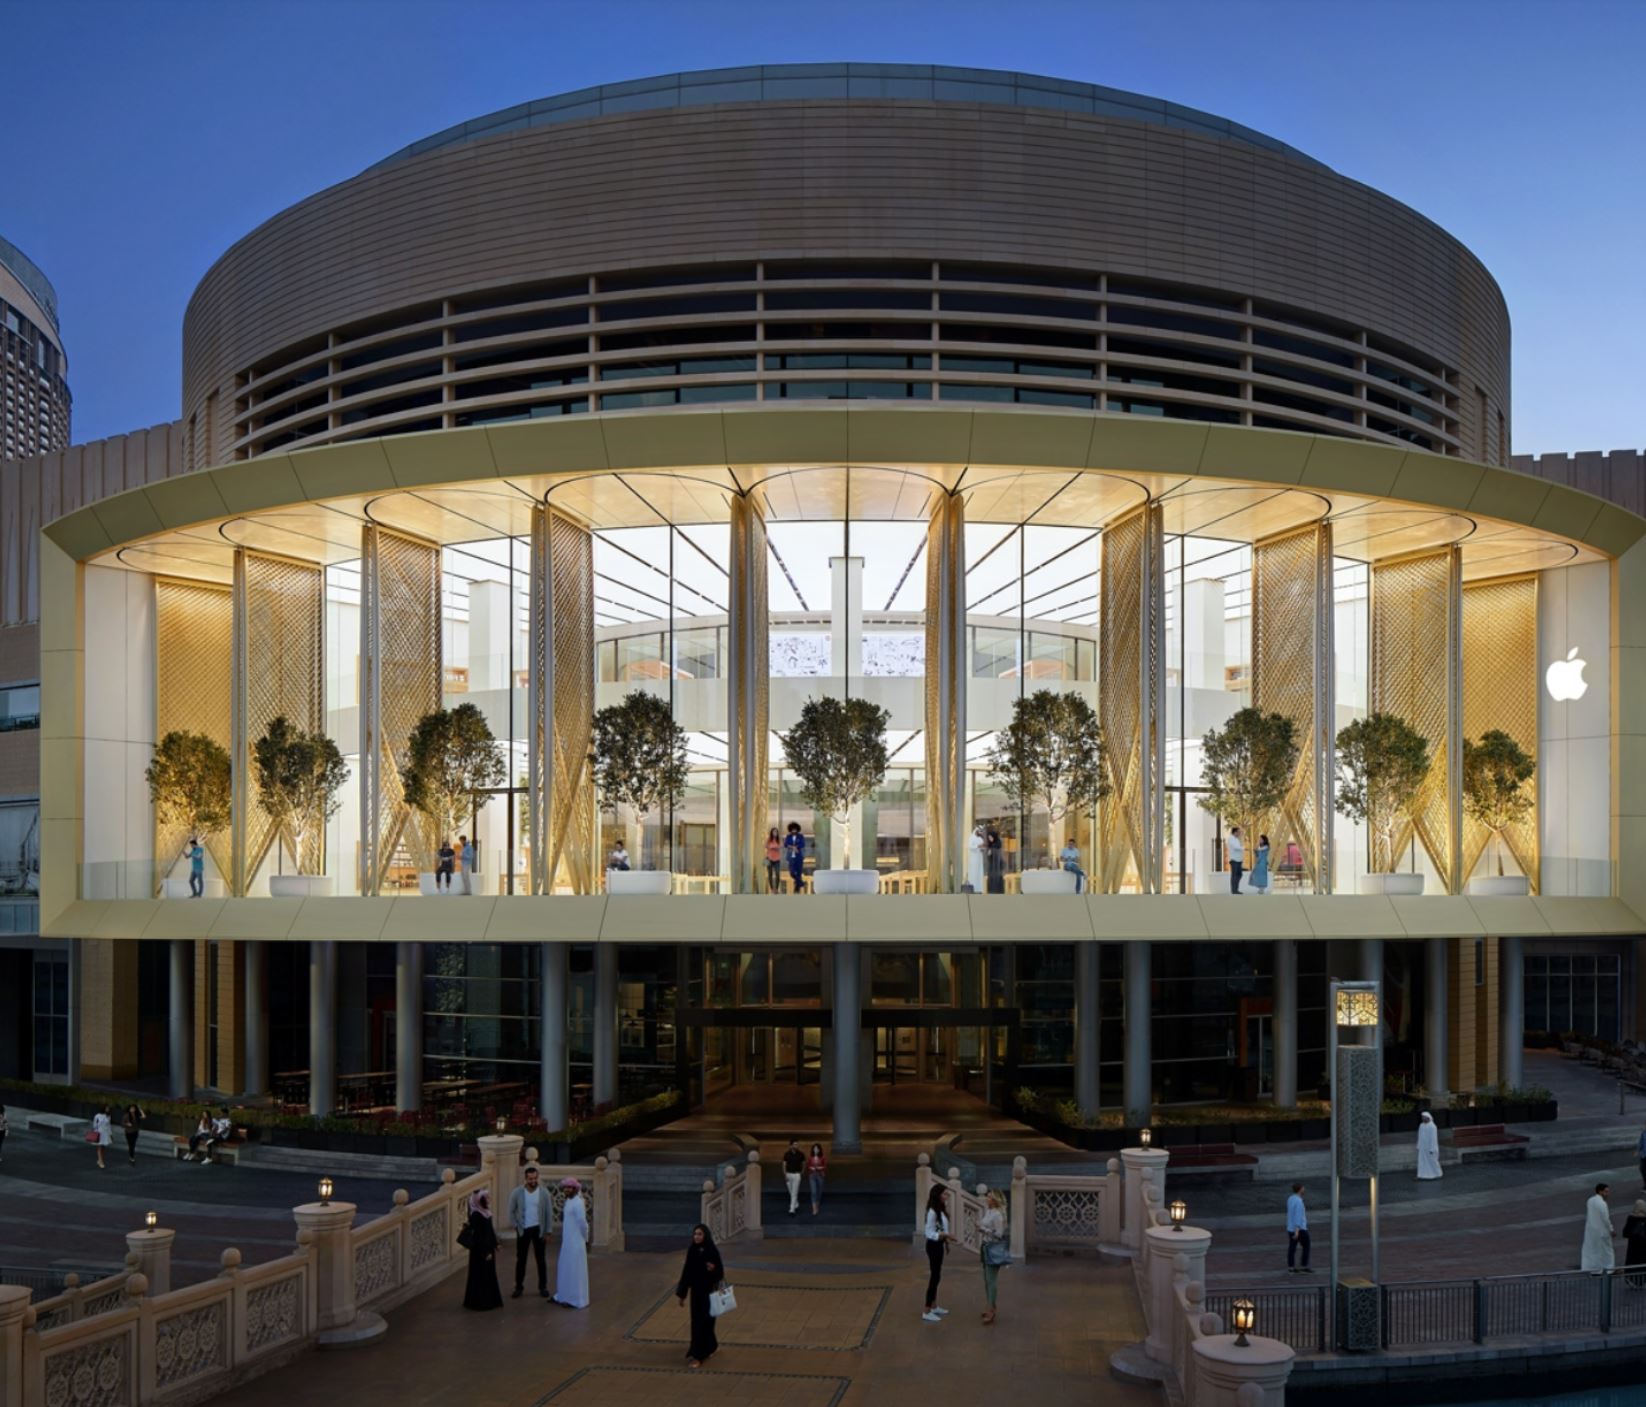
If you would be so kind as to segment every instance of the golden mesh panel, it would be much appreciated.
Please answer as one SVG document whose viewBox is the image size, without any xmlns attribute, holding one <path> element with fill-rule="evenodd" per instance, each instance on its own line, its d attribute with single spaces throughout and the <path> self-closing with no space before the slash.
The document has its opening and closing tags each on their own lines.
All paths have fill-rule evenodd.
<svg viewBox="0 0 1646 1407">
<path fill-rule="evenodd" d="M 1274 853 L 1280 853 L 1286 840 L 1296 840 L 1303 855 L 1304 881 L 1318 892 L 1328 887 L 1323 865 L 1329 831 L 1323 825 L 1320 742 L 1323 727 L 1331 726 L 1321 707 L 1331 698 L 1324 670 L 1331 668 L 1330 603 L 1322 597 L 1331 590 L 1330 528 L 1311 527 L 1253 546 L 1251 680 L 1253 707 L 1284 716 L 1293 722 L 1300 751 L 1298 763 L 1281 808 L 1280 825 L 1270 816 L 1252 817 L 1255 832 L 1278 831 Z"/>
<path fill-rule="evenodd" d="M 405 802 L 398 764 L 417 720 L 442 704 L 441 559 L 439 547 L 370 525 L 363 530 L 362 673 L 363 734 L 361 750 L 364 826 L 362 893 L 376 894 L 412 813 Z M 420 866 L 426 865 L 433 847 L 423 825 L 419 843 L 412 846 Z"/>
<path fill-rule="evenodd" d="M 1400 714 L 1424 736 L 1431 746 L 1431 769 L 1393 839 L 1392 854 L 1384 852 L 1374 827 L 1372 864 L 1385 871 L 1411 840 L 1414 830 L 1449 893 L 1457 890 L 1457 758 L 1460 745 L 1458 695 L 1460 554 L 1450 549 L 1374 565 L 1371 574 L 1370 698 L 1372 710 Z"/>
<path fill-rule="evenodd" d="M 746 496 L 733 497 L 730 525 L 730 612 L 729 749 L 731 800 L 733 815 L 731 881 L 736 892 L 764 892 L 763 861 L 769 794 L 769 618 L 767 569 L 768 547 L 765 523 L 756 505 Z"/>
<path fill-rule="evenodd" d="M 593 575 L 592 534 L 584 525 L 551 508 L 547 518 L 547 585 L 552 729 L 548 805 L 549 814 L 547 871 L 550 889 L 563 882 L 577 894 L 595 893 L 596 810 L 589 756 L 594 702 Z"/>
<path fill-rule="evenodd" d="M 1470 583 L 1462 590 L 1462 704 L 1464 737 L 1475 739 L 1494 727 L 1510 734 L 1533 758 L 1537 756 L 1538 663 L 1537 648 L 1537 577 L 1519 576 Z M 1504 830 L 1503 843 L 1528 879 L 1531 893 L 1538 893 L 1540 874 L 1539 822 L 1533 778 L 1534 806 L 1524 821 Z M 1491 838 L 1487 828 L 1464 816 L 1462 877 L 1471 876 Z"/>
<path fill-rule="evenodd" d="M 275 827 L 260 805 L 251 760 L 253 746 L 274 718 L 283 715 L 303 730 L 320 730 L 324 720 L 324 575 L 320 567 L 244 551 L 236 551 L 236 593 L 235 674 L 236 678 L 235 765 L 244 780 L 236 789 L 237 802 L 234 893 L 244 895 L 277 836 Z M 319 872 L 324 852 L 323 834 L 305 839 L 305 854 L 297 858 L 304 872 Z M 281 844 L 290 847 L 292 837 L 280 836 Z"/>
<path fill-rule="evenodd" d="M 546 863 L 546 809 L 549 725 L 548 684 L 551 674 L 548 652 L 548 540 L 546 511 L 539 505 L 532 512 L 529 596 L 529 686 L 527 835 L 530 893 L 548 893 L 549 879 Z"/>
<path fill-rule="evenodd" d="M 202 733 L 232 751 L 232 687 L 233 593 L 227 588 L 156 577 L 156 741 L 175 729 Z M 158 879 L 180 853 L 188 837 L 181 827 L 156 825 L 153 839 Z M 222 876 L 232 875 L 232 836 L 226 830 L 203 840 Z"/>
<path fill-rule="evenodd" d="M 943 495 L 936 501 L 928 527 L 926 555 L 925 690 L 924 743 L 927 801 L 926 863 L 928 892 L 955 892 L 962 884 L 965 774 L 965 695 L 967 676 L 965 621 L 964 500 L 957 495 Z"/>
<path fill-rule="evenodd" d="M 1145 857 L 1147 756 L 1153 741 L 1145 717 L 1144 677 L 1148 668 L 1144 620 L 1148 584 L 1146 574 L 1149 543 L 1149 511 L 1143 508 L 1105 527 L 1101 537 L 1101 577 L 1099 663 L 1099 713 L 1105 740 L 1105 759 L 1110 791 L 1100 806 L 1102 847 L 1098 860 L 1098 876 L 1103 892 L 1116 892 L 1149 868 Z"/>
</svg>

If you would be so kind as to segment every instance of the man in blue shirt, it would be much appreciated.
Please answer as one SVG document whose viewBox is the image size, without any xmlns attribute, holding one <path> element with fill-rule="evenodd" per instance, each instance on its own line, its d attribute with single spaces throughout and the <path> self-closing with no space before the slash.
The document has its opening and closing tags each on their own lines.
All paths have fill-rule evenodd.
<svg viewBox="0 0 1646 1407">
<path fill-rule="evenodd" d="M 1306 1209 L 1303 1196 L 1304 1184 L 1293 1184 L 1292 1191 L 1287 1201 L 1288 1269 L 1290 1273 L 1312 1273 L 1309 1265 L 1310 1251 L 1310 1241 Z M 1301 1266 L 1294 1263 L 1301 1248 Z"/>
<path fill-rule="evenodd" d="M 1637 1141 L 1637 1156 L 1640 1168 L 1643 1187 L 1646 1187 L 1646 1128 L 1644 1128 Z"/>
<path fill-rule="evenodd" d="M 204 865 L 205 852 L 197 836 L 190 838 L 187 854 L 190 861 L 190 889 L 191 897 L 203 897 Z"/>
</svg>

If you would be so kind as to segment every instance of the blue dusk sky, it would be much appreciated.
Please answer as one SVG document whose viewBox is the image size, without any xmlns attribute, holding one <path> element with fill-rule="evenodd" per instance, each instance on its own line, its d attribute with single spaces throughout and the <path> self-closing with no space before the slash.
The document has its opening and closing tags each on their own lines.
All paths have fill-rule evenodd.
<svg viewBox="0 0 1646 1407">
<path fill-rule="evenodd" d="M 451 123 L 568 89 L 685 69 L 805 61 L 911 62 L 1016 69 L 1126 88 L 1205 109 L 1261 130 L 1416 208 L 1475 250 L 1503 286 L 1514 324 L 1513 448 L 1518 453 L 1642 447 L 1646 434 L 1646 106 L 1640 102 L 1645 0 L 827 0 L 15 0 L 0 0 L 0 54 L 6 55 L 6 139 L 0 159 L 0 231 L 41 265 L 59 292 L 79 441 L 171 419 L 179 415 L 181 317 L 196 281 L 231 243 L 280 209 Z"/>
</svg>

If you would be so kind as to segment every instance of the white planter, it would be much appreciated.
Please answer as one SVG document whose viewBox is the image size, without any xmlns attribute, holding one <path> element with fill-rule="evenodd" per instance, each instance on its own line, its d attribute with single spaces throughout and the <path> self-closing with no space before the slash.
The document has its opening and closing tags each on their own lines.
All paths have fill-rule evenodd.
<svg viewBox="0 0 1646 1407">
<path fill-rule="evenodd" d="M 334 890 L 334 881 L 330 875 L 276 875 L 269 878 L 269 888 L 271 896 L 304 898 L 332 896 Z"/>
<path fill-rule="evenodd" d="M 1021 872 L 1019 885 L 1020 893 L 1025 895 L 1072 894 L 1076 893 L 1077 876 L 1071 872 L 1058 869 L 1032 869 Z"/>
<path fill-rule="evenodd" d="M 420 894 L 427 897 L 438 896 L 438 897 L 461 896 L 468 894 L 478 895 L 481 891 L 478 887 L 465 889 L 465 876 L 461 874 L 453 874 L 449 888 L 440 887 L 437 883 L 437 875 L 433 872 L 420 872 L 418 877 Z M 471 881 L 478 877 L 470 876 Z"/>
<path fill-rule="evenodd" d="M 1480 896 L 1511 897 L 1526 897 L 1529 893 L 1529 879 L 1523 875 L 1505 876 L 1487 876 L 1474 879 L 1468 882 L 1466 891 L 1469 895 Z"/>
<path fill-rule="evenodd" d="M 188 878 L 169 877 L 162 881 L 162 897 L 168 899 L 187 899 L 193 897 Z M 204 898 L 219 899 L 225 897 L 226 890 L 223 879 L 208 877 L 203 882 Z"/>
<path fill-rule="evenodd" d="M 672 888 L 672 873 L 668 871 L 607 870 L 606 875 L 606 887 L 608 895 L 668 895 Z"/>
<path fill-rule="evenodd" d="M 1410 896 L 1424 893 L 1425 875 L 1418 873 L 1395 873 L 1391 874 L 1366 874 L 1357 878 L 1357 892 L 1362 895 Z"/>
<path fill-rule="evenodd" d="M 862 895 L 873 895 L 878 892 L 879 872 L 871 869 L 819 869 L 814 872 L 812 879 L 813 892 L 817 894 Z"/>
</svg>

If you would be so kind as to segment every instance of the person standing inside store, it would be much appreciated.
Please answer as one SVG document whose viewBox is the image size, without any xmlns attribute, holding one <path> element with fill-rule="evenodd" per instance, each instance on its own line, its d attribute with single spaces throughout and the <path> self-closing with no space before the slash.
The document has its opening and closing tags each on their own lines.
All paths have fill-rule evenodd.
<svg viewBox="0 0 1646 1407">
<path fill-rule="evenodd" d="M 1306 1207 L 1304 1199 L 1304 1183 L 1295 1183 L 1292 1187 L 1286 1206 L 1288 1243 L 1287 1268 L 1290 1273 L 1312 1273 L 1310 1267 L 1310 1240 Z M 1295 1263 L 1301 1250 L 1301 1265 Z"/>
<path fill-rule="evenodd" d="M 190 863 L 190 897 L 203 897 L 205 851 L 198 837 L 191 837 L 185 854 Z"/>
<path fill-rule="evenodd" d="M 776 826 L 770 828 L 765 846 L 765 857 L 768 892 L 772 894 L 780 893 L 783 852 L 783 842 Z"/>
<path fill-rule="evenodd" d="M 994 825 L 989 825 L 985 831 L 984 848 L 987 892 L 991 894 L 1003 894 L 1005 890 L 1005 875 L 1003 841 L 999 831 Z"/>
<path fill-rule="evenodd" d="M 1226 849 L 1230 878 L 1230 893 L 1239 896 L 1244 867 L 1245 852 L 1239 826 L 1233 826 L 1226 841 Z"/>
<path fill-rule="evenodd" d="M 462 882 L 462 892 L 466 895 L 474 894 L 473 879 L 476 861 L 476 848 L 472 840 L 464 834 L 459 836 L 459 857 L 461 862 Z"/>
<path fill-rule="evenodd" d="M 783 1156 L 783 1167 L 785 1183 L 789 1198 L 788 1216 L 797 1216 L 802 1177 L 806 1166 L 806 1156 L 801 1149 L 797 1138 L 792 1137 Z"/>
<path fill-rule="evenodd" d="M 545 1238 L 552 1221 L 552 1203 L 547 1189 L 541 1185 L 539 1167 L 530 1163 L 524 1170 L 523 1185 L 512 1190 L 509 1207 L 510 1219 L 516 1231 L 516 1260 L 512 1298 L 521 1298 L 529 1255 L 535 1257 L 540 1296 L 548 1299 Z"/>
<path fill-rule="evenodd" d="M 436 876 L 436 888 L 447 893 L 451 891 L 456 853 L 448 837 L 442 838 L 438 851 L 438 866 Z"/>
<path fill-rule="evenodd" d="M 791 882 L 791 891 L 797 895 L 803 893 L 803 873 L 806 842 L 799 822 L 792 821 L 788 823 L 783 845 L 783 850 L 786 860 Z"/>
<path fill-rule="evenodd" d="M 1254 865 L 1250 878 L 1250 889 L 1261 896 L 1267 895 L 1270 884 L 1270 843 L 1267 835 L 1260 833 L 1254 859 Z"/>
</svg>

